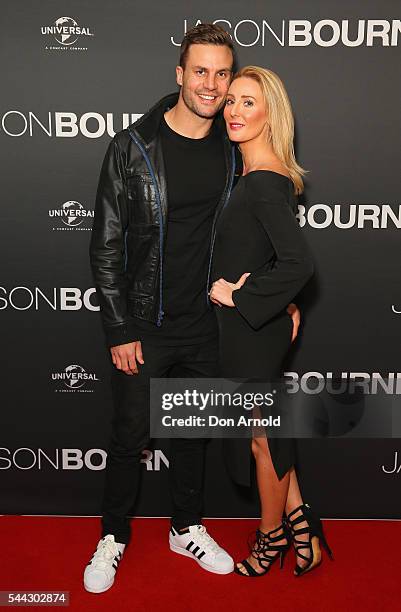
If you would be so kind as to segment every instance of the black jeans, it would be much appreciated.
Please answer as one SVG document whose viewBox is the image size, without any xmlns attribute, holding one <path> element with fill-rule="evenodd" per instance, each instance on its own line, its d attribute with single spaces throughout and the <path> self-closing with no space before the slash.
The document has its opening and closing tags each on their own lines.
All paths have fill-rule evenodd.
<svg viewBox="0 0 401 612">
<path fill-rule="evenodd" d="M 131 535 L 130 524 L 127 515 L 134 507 L 140 482 L 142 451 L 149 445 L 149 378 L 175 377 L 179 378 L 218 377 L 218 339 L 195 345 L 171 347 L 162 347 L 142 343 L 144 365 L 139 365 L 138 375 L 129 376 L 114 368 L 112 376 L 112 387 L 114 407 L 111 441 L 107 455 L 105 487 L 102 508 L 102 537 L 108 534 L 113 534 L 117 542 L 128 543 Z M 172 439 L 170 453 L 170 486 L 173 508 L 172 523 L 177 530 L 200 522 L 202 513 L 204 464 L 206 439 Z"/>
</svg>

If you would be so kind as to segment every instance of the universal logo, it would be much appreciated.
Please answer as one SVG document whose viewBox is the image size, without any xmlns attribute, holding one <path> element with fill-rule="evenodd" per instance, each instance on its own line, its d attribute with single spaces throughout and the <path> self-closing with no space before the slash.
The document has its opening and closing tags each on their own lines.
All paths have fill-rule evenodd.
<svg viewBox="0 0 401 612">
<path fill-rule="evenodd" d="M 94 217 L 94 210 L 86 210 L 82 204 L 77 201 L 65 201 L 59 209 L 53 209 L 48 211 L 49 218 L 60 220 L 60 224 L 57 226 L 53 226 L 53 231 L 90 231 L 91 227 L 84 226 L 86 221 Z"/>
<path fill-rule="evenodd" d="M 94 393 L 93 384 L 99 382 L 99 379 L 95 373 L 86 371 L 82 366 L 75 364 L 67 366 L 64 371 L 58 372 L 53 372 L 51 375 L 52 380 L 59 384 L 58 385 L 54 392 L 63 392 L 61 393 L 75 392 Z"/>
<path fill-rule="evenodd" d="M 45 50 L 56 51 L 87 51 L 88 47 L 75 44 L 83 37 L 92 37 L 95 35 L 90 31 L 89 27 L 81 27 L 72 17 L 60 17 L 50 26 L 42 26 L 41 31 L 42 35 L 47 37 L 52 36 L 59 45 L 50 44 L 45 46 Z"/>
</svg>

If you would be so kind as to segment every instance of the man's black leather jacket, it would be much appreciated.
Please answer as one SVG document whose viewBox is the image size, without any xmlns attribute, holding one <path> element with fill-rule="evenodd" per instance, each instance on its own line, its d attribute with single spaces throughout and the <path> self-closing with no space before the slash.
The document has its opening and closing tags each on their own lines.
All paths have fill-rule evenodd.
<svg viewBox="0 0 401 612">
<path fill-rule="evenodd" d="M 134 124 L 116 134 L 107 149 L 101 170 L 96 199 L 95 214 L 90 247 L 90 260 L 101 310 L 102 319 L 108 346 L 114 346 L 137 340 L 133 316 L 150 321 L 161 327 L 163 316 L 163 248 L 166 235 L 168 205 L 166 179 L 159 133 L 159 126 L 165 112 L 176 104 L 179 94 L 173 94 L 163 98 Z M 216 120 L 223 138 L 227 170 L 227 177 L 224 191 L 216 209 L 211 238 L 210 259 L 212 255 L 215 233 L 215 223 L 219 212 L 228 200 L 233 184 L 235 169 L 235 151 L 226 134 L 221 117 Z M 205 301 L 207 298 L 207 287 L 205 287 Z"/>
</svg>

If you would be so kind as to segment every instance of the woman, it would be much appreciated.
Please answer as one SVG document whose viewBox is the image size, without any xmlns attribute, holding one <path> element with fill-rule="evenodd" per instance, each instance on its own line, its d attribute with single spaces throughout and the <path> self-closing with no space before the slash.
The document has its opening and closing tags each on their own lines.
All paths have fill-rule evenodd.
<svg viewBox="0 0 401 612">
<path fill-rule="evenodd" d="M 282 372 L 282 362 L 291 344 L 292 322 L 285 309 L 313 274 L 312 260 L 295 216 L 296 196 L 303 191 L 302 169 L 295 160 L 293 145 L 294 127 L 292 111 L 284 86 L 276 74 L 260 67 L 248 66 L 236 74 L 228 92 L 224 114 L 229 138 L 239 146 L 243 160 L 243 173 L 218 221 L 214 251 L 211 299 L 217 306 L 220 336 L 220 353 L 222 376 L 271 381 L 277 380 Z M 251 450 L 256 462 L 256 475 L 261 504 L 261 522 L 249 557 L 236 565 L 235 571 L 241 575 L 252 577 L 265 574 L 280 555 L 281 565 L 292 539 L 296 550 L 297 562 L 294 572 L 298 577 L 318 565 L 321 559 L 319 537 L 331 556 L 331 552 L 324 537 L 319 519 L 313 515 L 308 505 L 303 503 L 294 468 L 294 440 L 282 438 L 267 438 L 263 429 L 263 436 L 255 435 L 250 439 L 225 440 L 225 454 L 229 470 L 237 483 L 249 485 Z"/>
</svg>

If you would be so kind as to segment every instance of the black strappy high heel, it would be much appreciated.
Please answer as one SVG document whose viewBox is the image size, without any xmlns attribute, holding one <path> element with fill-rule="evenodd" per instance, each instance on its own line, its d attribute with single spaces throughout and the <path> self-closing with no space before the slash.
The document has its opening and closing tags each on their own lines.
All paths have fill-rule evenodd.
<svg viewBox="0 0 401 612">
<path fill-rule="evenodd" d="M 333 560 L 333 555 L 323 532 L 323 527 L 320 518 L 314 515 L 308 504 L 302 504 L 287 515 L 286 521 L 291 531 L 292 538 L 297 556 L 308 562 L 305 566 L 296 565 L 294 572 L 295 576 L 300 576 L 321 564 L 321 553 L 319 541 L 321 541 L 328 554 L 330 559 Z M 307 533 L 310 535 L 308 541 L 300 540 L 297 536 Z M 305 521 L 309 526 L 296 529 L 297 525 Z M 302 554 L 299 549 L 309 549 L 309 555 Z M 298 511 L 302 512 L 296 518 L 292 518 Z"/>
<path fill-rule="evenodd" d="M 286 523 L 284 521 L 280 526 L 266 534 L 258 529 L 256 532 L 256 538 L 252 546 L 250 546 L 251 555 L 256 559 L 258 564 L 264 570 L 258 573 L 246 559 L 240 562 L 248 573 L 241 571 L 236 564 L 233 570 L 238 574 L 247 577 L 256 577 L 264 575 L 268 572 L 273 562 L 280 557 L 280 569 L 282 569 L 285 556 L 290 546 L 290 537 Z M 286 539 L 285 543 L 278 544 L 275 542 Z M 283 531 L 275 536 L 279 531 Z M 270 556 L 269 553 L 275 553 Z"/>
</svg>

